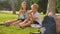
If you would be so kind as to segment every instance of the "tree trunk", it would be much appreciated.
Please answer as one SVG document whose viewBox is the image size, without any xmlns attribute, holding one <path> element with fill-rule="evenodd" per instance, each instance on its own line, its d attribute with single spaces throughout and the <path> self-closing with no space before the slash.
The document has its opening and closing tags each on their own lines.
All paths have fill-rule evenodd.
<svg viewBox="0 0 60 34">
<path fill-rule="evenodd" d="M 56 0 L 48 0 L 47 11 L 47 15 L 50 11 L 51 12 L 54 14 L 55 14 L 55 10 L 56 4 Z"/>
<path fill-rule="evenodd" d="M 15 2 L 14 1 L 16 0 L 10 0 L 11 8 L 13 12 L 13 14 L 16 14 L 15 7 Z"/>
<path fill-rule="evenodd" d="M 47 15 L 50 11 L 51 12 L 55 15 L 55 9 L 56 5 L 54 4 L 56 4 L 56 0 L 48 0 L 47 12 Z M 56 25 L 56 29 L 57 33 L 60 33 L 60 19 L 58 18 L 56 18 L 57 16 L 54 18 L 55 19 Z M 58 19 L 59 19 L 59 20 L 58 21 Z"/>
</svg>

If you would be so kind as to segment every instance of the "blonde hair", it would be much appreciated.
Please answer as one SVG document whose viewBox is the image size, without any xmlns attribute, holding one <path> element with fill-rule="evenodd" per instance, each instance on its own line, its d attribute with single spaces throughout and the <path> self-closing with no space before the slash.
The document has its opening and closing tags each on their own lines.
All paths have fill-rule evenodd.
<svg viewBox="0 0 60 34">
<path fill-rule="evenodd" d="M 20 13 L 22 13 L 23 9 L 23 7 L 22 9 L 23 4 L 27 4 L 26 1 L 23 1 L 21 4 L 21 6 L 19 12 Z M 27 8 L 26 9 L 27 11 Z"/>
<path fill-rule="evenodd" d="M 24 4 L 26 4 L 26 1 L 23 1 L 21 5 L 22 6 Z"/>
<path fill-rule="evenodd" d="M 35 7 L 39 8 L 38 4 L 34 3 L 35 4 L 31 5 L 31 9 L 33 6 L 37 6 Z"/>
</svg>

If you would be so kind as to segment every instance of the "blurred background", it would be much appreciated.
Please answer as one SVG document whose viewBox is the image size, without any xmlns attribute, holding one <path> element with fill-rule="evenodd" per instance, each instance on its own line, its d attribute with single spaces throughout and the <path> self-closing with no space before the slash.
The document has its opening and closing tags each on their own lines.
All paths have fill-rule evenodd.
<svg viewBox="0 0 60 34">
<path fill-rule="evenodd" d="M 14 13 L 15 15 L 17 10 L 18 12 L 21 6 L 21 2 L 24 1 L 26 1 L 29 9 L 30 9 L 30 7 L 33 3 L 37 3 L 39 6 L 39 12 L 43 12 L 45 15 L 46 11 L 47 5 L 48 0 L 0 0 L 0 10 L 11 11 L 13 11 L 13 15 Z M 60 9 L 59 11 L 60 7 L 60 0 L 56 0 L 56 13 L 60 13 Z"/>
<path fill-rule="evenodd" d="M 43 19 L 47 11 L 47 4 L 49 4 L 50 3 L 50 7 L 51 7 L 50 10 L 52 7 L 55 7 L 56 13 L 59 18 L 60 18 L 60 14 L 59 13 L 60 13 L 60 0 L 56 0 L 56 6 L 54 4 L 55 1 L 54 0 L 51 0 L 51 1 L 49 0 L 50 2 L 48 2 L 48 0 L 0 0 L 0 23 L 5 23 L 5 22 L 8 22 L 12 20 L 17 19 L 17 14 L 19 10 L 20 10 L 21 4 L 23 1 L 26 1 L 28 6 L 29 11 L 31 8 L 30 7 L 33 3 L 37 3 L 39 5 L 39 10 L 38 10 L 41 14 L 40 15 L 41 20 Z M 2 26 L 0 26 L 0 34 L 31 34 L 31 33 L 34 33 L 39 31 L 40 32 L 40 28 L 32 28 L 32 27 L 27 27 L 23 29 L 17 26 L 11 25 L 12 26 L 7 27 L 3 25 Z M 54 10 L 54 9 L 51 10 L 53 13 L 54 11 L 52 11 L 52 10 Z M 53 5 L 51 3 L 53 2 Z M 51 2 L 51 1 L 53 1 Z"/>
</svg>

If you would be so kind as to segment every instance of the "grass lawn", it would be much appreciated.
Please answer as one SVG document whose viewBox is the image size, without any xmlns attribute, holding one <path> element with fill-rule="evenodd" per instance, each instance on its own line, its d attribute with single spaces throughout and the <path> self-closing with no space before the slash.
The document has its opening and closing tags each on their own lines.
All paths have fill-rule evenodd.
<svg viewBox="0 0 60 34">
<path fill-rule="evenodd" d="M 37 28 L 27 27 L 24 29 L 17 27 L 19 26 L 14 26 L 12 25 L 8 27 L 7 27 L 3 25 L 1 26 L 0 27 L 0 34 L 30 34 L 30 32 L 34 33 L 32 32 L 36 32 L 40 29 Z M 17 15 L 13 14 L 10 12 L 1 12 L 0 10 L 0 22 L 2 22 L 15 19 L 17 18 Z M 44 16 L 45 15 L 40 15 L 41 17 L 40 16 L 41 20 Z"/>
<path fill-rule="evenodd" d="M 37 32 L 38 30 L 38 28 L 35 28 L 27 27 L 24 29 L 19 28 L 18 26 L 14 26 L 12 25 L 8 27 L 7 27 L 3 25 L 4 26 L 0 26 L 0 34 L 30 34 L 30 32 L 34 33 L 32 32 Z M 15 15 L 10 12 L 1 12 L 0 10 L 0 22 L 2 22 L 15 19 L 17 18 L 17 15 Z M 41 16 L 43 17 L 42 14 Z"/>
</svg>

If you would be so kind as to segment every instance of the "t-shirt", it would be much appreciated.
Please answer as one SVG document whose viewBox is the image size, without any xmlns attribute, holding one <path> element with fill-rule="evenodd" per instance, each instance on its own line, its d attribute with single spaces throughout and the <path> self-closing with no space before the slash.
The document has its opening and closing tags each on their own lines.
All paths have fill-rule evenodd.
<svg viewBox="0 0 60 34">
<path fill-rule="evenodd" d="M 26 19 L 27 17 L 27 12 L 23 13 L 25 14 L 20 14 L 18 15 L 18 19 Z"/>
<path fill-rule="evenodd" d="M 41 26 L 42 22 L 40 20 L 40 15 L 37 11 L 35 14 L 32 14 L 34 18 L 35 16 L 37 19 L 36 20 Z"/>
</svg>

